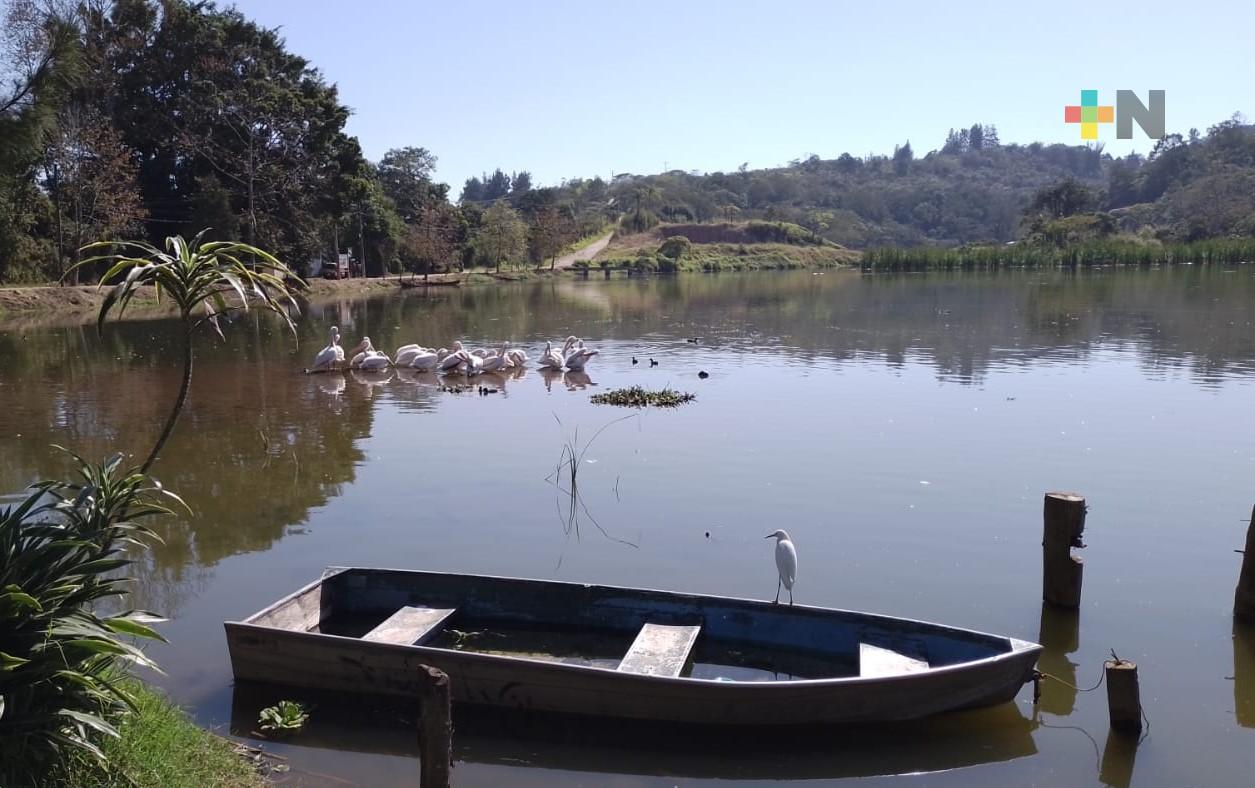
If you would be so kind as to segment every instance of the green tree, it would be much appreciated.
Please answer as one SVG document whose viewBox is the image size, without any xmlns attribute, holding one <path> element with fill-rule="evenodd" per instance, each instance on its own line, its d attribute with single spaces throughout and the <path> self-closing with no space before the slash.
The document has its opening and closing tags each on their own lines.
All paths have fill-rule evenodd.
<svg viewBox="0 0 1255 788">
<path fill-rule="evenodd" d="M 392 201 L 401 220 L 407 223 L 414 223 L 422 211 L 430 206 L 446 202 L 447 186 L 433 182 L 432 178 L 438 157 L 423 147 L 406 147 L 387 151 L 376 167 L 378 178 L 384 194 Z"/>
<path fill-rule="evenodd" d="M 483 212 L 482 223 L 474 237 L 473 244 L 478 255 L 499 272 L 502 262 L 521 259 L 526 252 L 527 227 L 515 209 L 505 202 L 496 202 Z"/>
<path fill-rule="evenodd" d="M 91 244 L 83 251 L 104 253 L 81 261 L 80 266 L 106 261 L 112 265 L 101 279 L 101 286 L 116 283 L 100 306 L 97 329 L 102 331 L 106 318 L 116 308 L 119 318 L 142 286 L 156 286 L 158 294 L 170 299 L 177 308 L 182 327 L 183 376 L 174 406 L 148 457 L 139 470 L 139 475 L 146 475 L 170 436 L 187 399 L 193 373 L 193 339 L 198 328 L 207 323 L 221 336 L 220 317 L 231 312 L 248 309 L 251 302 L 279 316 L 296 337 L 293 317 L 299 310 L 288 281 L 301 282 L 287 266 L 262 249 L 236 242 L 203 242 L 203 231 L 189 242 L 180 237 L 168 238 L 163 250 L 145 243 L 108 241 Z M 110 252 L 115 248 L 124 249 L 121 253 Z"/>
</svg>

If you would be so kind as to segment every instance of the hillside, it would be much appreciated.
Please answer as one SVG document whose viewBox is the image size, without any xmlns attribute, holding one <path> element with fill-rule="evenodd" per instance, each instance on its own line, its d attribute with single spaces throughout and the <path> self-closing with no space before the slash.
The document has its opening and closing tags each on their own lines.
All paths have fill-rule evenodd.
<svg viewBox="0 0 1255 788">
<path fill-rule="evenodd" d="M 834 242 L 853 248 L 1006 242 L 1024 237 L 1030 231 L 1024 216 L 1039 191 L 1068 180 L 1079 184 L 1095 195 L 1089 209 L 1109 212 L 1121 231 L 1148 234 L 1166 241 L 1186 241 L 1206 237 L 1253 234 L 1255 223 L 1255 133 L 1237 117 L 1211 127 L 1205 134 L 1171 135 L 1160 141 L 1150 156 L 1110 157 L 1098 146 L 1000 144 L 994 128 L 977 126 L 950 135 L 942 147 L 916 159 L 910 144 L 898 146 L 893 155 L 823 159 L 815 155 L 779 168 L 698 174 L 676 170 L 656 175 L 619 175 L 608 185 L 611 202 L 630 214 L 672 222 L 759 219 L 792 222 Z"/>
</svg>

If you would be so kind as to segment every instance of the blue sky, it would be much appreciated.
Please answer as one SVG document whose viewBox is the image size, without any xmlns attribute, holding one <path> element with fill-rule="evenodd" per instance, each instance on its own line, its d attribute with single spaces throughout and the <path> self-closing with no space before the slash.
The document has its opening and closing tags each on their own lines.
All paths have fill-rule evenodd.
<svg viewBox="0 0 1255 788">
<path fill-rule="evenodd" d="M 1003 2 L 920 3 L 754 2 L 428 2 L 393 0 L 238 0 L 237 8 L 266 27 L 280 27 L 290 49 L 316 65 L 354 111 L 349 127 L 372 160 L 391 147 L 422 145 L 439 156 L 438 179 L 452 184 L 455 198 L 465 178 L 496 167 L 531 170 L 536 184 L 554 184 L 566 177 L 657 172 L 667 168 L 708 171 L 775 166 L 805 155 L 889 153 L 907 139 L 918 155 L 940 146 L 949 127 L 995 123 L 1003 142 L 1079 142 L 1079 129 L 1063 124 L 1063 105 L 1078 103 L 1081 88 L 1097 88 L 1102 103 L 1113 103 L 1116 90 L 1166 89 L 1167 131 L 1202 130 L 1238 110 L 1255 116 L 1255 91 L 1248 38 L 1255 25 L 1255 3 L 1055 2 L 1020 6 Z M 1118 142 L 1108 125 L 1099 134 L 1110 152 L 1148 151 L 1151 144 L 1135 126 L 1135 140 Z"/>
</svg>

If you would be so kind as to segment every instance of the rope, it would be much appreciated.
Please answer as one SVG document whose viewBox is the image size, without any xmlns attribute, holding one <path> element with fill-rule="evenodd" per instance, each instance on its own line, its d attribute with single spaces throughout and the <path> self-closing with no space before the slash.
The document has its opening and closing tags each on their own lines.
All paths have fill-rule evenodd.
<svg viewBox="0 0 1255 788">
<path fill-rule="evenodd" d="M 1086 688 L 1078 687 L 1054 675 L 1040 671 L 1034 670 L 1031 679 L 1034 685 L 1033 706 L 1037 705 L 1041 696 L 1040 683 L 1043 678 L 1053 680 L 1077 692 L 1091 692 L 1100 688 L 1104 681 L 1106 671 L 1105 666 L 1098 680 L 1092 687 Z M 1145 726 L 1145 730 L 1138 740 L 1139 745 L 1149 737 L 1151 725 L 1143 704 L 1139 703 L 1139 711 Z M 1113 650 L 1112 655 L 1117 662 L 1125 662 L 1117 657 Z M 1068 726 L 1047 726 L 1051 727 L 1070 727 Z"/>
<path fill-rule="evenodd" d="M 1103 683 L 1105 676 L 1105 667 L 1097 683 L 1093 687 L 1085 688 L 1078 687 L 1058 677 L 1048 673 L 1038 671 L 1034 671 L 1034 681 L 1040 681 L 1040 679 L 1051 679 L 1069 688 L 1079 692 L 1089 692 L 1097 690 Z"/>
</svg>

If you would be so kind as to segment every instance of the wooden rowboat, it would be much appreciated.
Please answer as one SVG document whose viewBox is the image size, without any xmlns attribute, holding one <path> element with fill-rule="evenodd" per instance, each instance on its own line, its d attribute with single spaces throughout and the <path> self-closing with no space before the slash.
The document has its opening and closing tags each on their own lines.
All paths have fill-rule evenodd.
<svg viewBox="0 0 1255 788">
<path fill-rule="evenodd" d="M 240 622 L 225 623 L 235 679 L 359 693 L 418 696 L 417 666 L 430 665 L 449 673 L 455 702 L 615 717 L 701 723 L 768 725 L 910 720 L 942 712 L 1010 701 L 1031 676 L 1041 646 L 1020 640 L 934 624 L 856 612 L 679 593 L 546 581 L 401 570 L 333 567 L 317 581 Z"/>
</svg>

